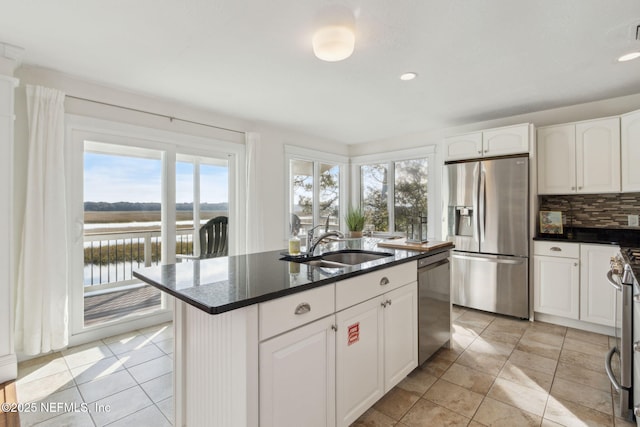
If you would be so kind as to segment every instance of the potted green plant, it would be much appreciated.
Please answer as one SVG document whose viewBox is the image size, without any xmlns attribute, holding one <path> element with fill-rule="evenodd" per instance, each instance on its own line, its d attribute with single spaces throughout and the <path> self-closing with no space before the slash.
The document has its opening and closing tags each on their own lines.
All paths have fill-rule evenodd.
<svg viewBox="0 0 640 427">
<path fill-rule="evenodd" d="M 354 208 L 349 206 L 345 219 L 348 228 L 350 232 L 350 237 L 362 237 L 362 233 L 366 219 L 366 215 L 361 207 Z"/>
</svg>

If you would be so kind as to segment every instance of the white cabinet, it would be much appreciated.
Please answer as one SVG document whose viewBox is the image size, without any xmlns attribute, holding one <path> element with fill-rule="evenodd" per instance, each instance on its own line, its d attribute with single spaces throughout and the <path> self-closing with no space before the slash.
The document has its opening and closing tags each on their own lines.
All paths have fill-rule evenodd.
<svg viewBox="0 0 640 427">
<path fill-rule="evenodd" d="M 537 150 L 538 194 L 567 194 L 575 192 L 576 187 L 575 156 L 575 125 L 563 125 L 537 129 Z"/>
<path fill-rule="evenodd" d="M 550 242 L 534 242 L 534 311 L 573 319 L 579 319 L 579 297 L 580 293 L 579 270 L 579 262 L 578 258 L 579 244 L 573 244 Z"/>
<path fill-rule="evenodd" d="M 335 317 L 332 315 L 260 343 L 260 426 L 266 427 L 311 426 L 322 427 L 335 425 L 335 333 L 333 329 Z"/>
<path fill-rule="evenodd" d="M 620 191 L 620 118 L 614 117 L 537 129 L 538 194 L 604 193 Z"/>
<path fill-rule="evenodd" d="M 258 310 L 260 343 L 259 348 L 259 384 L 260 406 L 259 417 L 261 426 L 335 426 L 335 284 L 330 284 L 259 304 Z"/>
<path fill-rule="evenodd" d="M 615 327 L 615 313 L 616 291 L 607 281 L 606 274 L 610 265 L 610 258 L 619 252 L 619 246 L 600 244 L 583 244 L 559 242 L 538 241 L 534 243 L 534 311 L 537 312 L 604 326 Z"/>
<path fill-rule="evenodd" d="M 384 297 L 378 297 L 352 307 L 336 314 L 336 318 L 338 330 L 336 336 L 336 372 L 337 426 L 348 426 L 384 395 L 384 381 L 382 367 L 384 351 L 383 344 L 383 315 L 381 305 Z"/>
<path fill-rule="evenodd" d="M 580 319 L 586 321 L 608 326 L 615 326 L 615 315 L 616 291 L 607 281 L 606 274 L 610 268 L 610 258 L 616 255 L 619 251 L 619 247 L 608 245 L 600 245 L 580 244 L 580 262 L 581 266 L 580 279 Z"/>
<path fill-rule="evenodd" d="M 456 160 L 524 153 L 529 153 L 529 124 L 522 124 L 520 125 L 510 126 L 461 135 L 445 138 L 445 160 Z"/>
<path fill-rule="evenodd" d="M 418 365 L 417 332 L 418 319 L 417 314 L 417 284 L 411 284 L 384 295 L 386 305 L 383 310 L 384 316 L 384 376 L 385 392 L 387 392 L 400 382 Z"/>
<path fill-rule="evenodd" d="M 348 426 L 398 383 L 417 366 L 417 263 L 414 261 L 376 271 L 303 292 L 259 304 L 259 417 L 261 426 Z"/>
<path fill-rule="evenodd" d="M 417 284 L 414 282 L 337 313 L 336 318 L 338 328 L 336 350 L 336 370 L 337 426 L 349 426 L 382 396 L 396 385 L 417 366 Z"/>
<path fill-rule="evenodd" d="M 621 116 L 621 187 L 622 192 L 640 192 L 640 169 L 637 162 L 640 158 L 640 110 Z"/>
<path fill-rule="evenodd" d="M 445 138 L 445 160 L 454 160 L 474 158 L 481 157 L 483 149 L 482 146 L 482 132 L 478 132 Z"/>
</svg>

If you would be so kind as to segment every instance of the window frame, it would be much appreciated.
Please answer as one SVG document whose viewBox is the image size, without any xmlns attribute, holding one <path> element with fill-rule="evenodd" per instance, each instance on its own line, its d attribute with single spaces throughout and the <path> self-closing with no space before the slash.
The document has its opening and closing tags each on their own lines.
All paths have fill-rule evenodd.
<svg viewBox="0 0 640 427">
<path fill-rule="evenodd" d="M 389 229 L 386 233 L 395 233 L 395 162 L 426 158 L 428 170 L 427 192 L 428 202 L 428 238 L 433 239 L 441 234 L 441 211 L 435 206 L 441 198 L 441 180 L 442 168 L 438 153 L 438 145 L 428 145 L 424 147 L 351 157 L 351 203 L 355 206 L 362 204 L 361 197 L 362 193 L 361 184 L 361 167 L 366 165 L 379 164 L 385 164 L 388 169 L 388 180 L 387 185 L 388 191 L 387 208 L 389 220 Z"/>
<path fill-rule="evenodd" d="M 68 257 L 71 276 L 69 293 L 70 297 L 69 306 L 70 310 L 69 335 L 70 345 L 77 345 L 88 341 L 171 320 L 174 307 L 173 299 L 169 299 L 165 309 L 150 315 L 128 318 L 92 327 L 84 327 L 82 316 L 84 294 L 82 273 L 83 261 L 83 229 L 84 203 L 83 187 L 84 179 L 84 148 L 86 140 L 123 147 L 123 151 L 135 152 L 136 148 L 158 151 L 162 162 L 162 177 L 161 202 L 163 206 L 161 217 L 162 251 L 161 264 L 175 263 L 175 251 L 168 249 L 176 246 L 176 181 L 176 158 L 180 155 L 190 156 L 227 158 L 229 167 L 229 227 L 235 238 L 230 241 L 229 254 L 244 253 L 246 237 L 245 179 L 246 175 L 245 144 L 227 141 L 211 137 L 203 137 L 66 113 L 65 120 L 66 158 L 69 166 L 67 170 L 68 220 L 72 225 L 68 238 L 75 243 Z"/>
<path fill-rule="evenodd" d="M 320 164 L 329 164 L 339 166 L 339 216 L 338 221 L 340 230 L 344 232 L 346 230 L 343 218 L 345 216 L 349 199 L 348 193 L 349 185 L 349 158 L 346 156 L 290 145 L 284 145 L 286 175 L 285 197 L 285 220 L 284 232 L 286 241 L 290 236 L 290 224 L 292 201 L 292 191 L 291 161 L 296 160 L 313 162 L 313 208 L 312 219 L 314 227 L 321 224 L 319 209 L 319 199 L 320 193 L 318 184 L 320 176 Z"/>
</svg>

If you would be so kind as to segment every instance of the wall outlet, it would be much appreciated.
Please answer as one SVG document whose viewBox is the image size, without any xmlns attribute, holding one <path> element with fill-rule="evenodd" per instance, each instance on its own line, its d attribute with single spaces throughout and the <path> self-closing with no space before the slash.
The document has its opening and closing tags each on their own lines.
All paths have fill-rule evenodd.
<svg viewBox="0 0 640 427">
<path fill-rule="evenodd" d="M 639 226 L 639 215 L 628 215 L 628 226 Z"/>
</svg>

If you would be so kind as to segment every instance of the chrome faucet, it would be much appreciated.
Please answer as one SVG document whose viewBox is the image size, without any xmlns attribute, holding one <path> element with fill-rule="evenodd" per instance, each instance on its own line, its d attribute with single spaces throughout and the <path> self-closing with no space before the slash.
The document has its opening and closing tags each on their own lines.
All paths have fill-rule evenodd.
<svg viewBox="0 0 640 427">
<path fill-rule="evenodd" d="M 307 253 L 309 256 L 313 256 L 313 254 L 317 246 L 325 239 L 329 237 L 332 237 L 343 238 L 344 236 L 341 232 L 337 231 L 329 231 L 331 232 L 326 232 L 318 237 L 315 241 L 310 241 L 310 245 L 308 250 Z"/>
<path fill-rule="evenodd" d="M 322 224 L 316 226 L 312 228 L 308 231 L 307 238 L 308 246 L 311 246 L 314 241 L 314 233 L 316 229 L 323 226 Z M 329 225 L 330 215 L 328 215 L 326 219 L 326 221 L 324 225 L 324 231 L 325 233 L 329 232 Z"/>
</svg>

